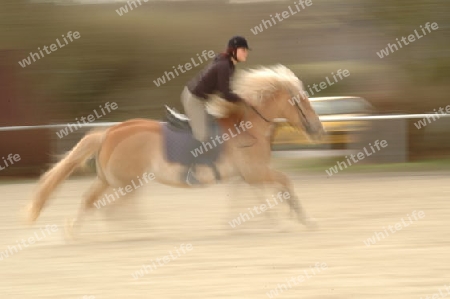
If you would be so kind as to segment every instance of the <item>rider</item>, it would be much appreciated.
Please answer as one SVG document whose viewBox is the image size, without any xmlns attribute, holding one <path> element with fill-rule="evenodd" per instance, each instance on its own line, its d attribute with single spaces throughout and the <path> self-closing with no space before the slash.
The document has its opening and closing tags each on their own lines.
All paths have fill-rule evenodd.
<svg viewBox="0 0 450 299">
<path fill-rule="evenodd" d="M 209 140 L 211 132 L 209 127 L 208 116 L 206 109 L 206 104 L 209 95 L 217 92 L 221 94 L 221 97 L 230 102 L 236 103 L 243 102 L 243 99 L 230 90 L 230 80 L 235 70 L 235 63 L 246 61 L 249 49 L 247 41 L 243 36 L 233 36 L 229 41 L 226 51 L 217 55 L 212 62 L 187 84 L 182 92 L 181 99 L 185 112 L 189 119 L 194 138 L 201 142 Z M 186 182 L 190 184 L 189 174 L 192 173 L 192 169 L 187 169 L 186 176 L 183 175 L 183 179 L 186 178 Z M 198 182 L 194 177 L 192 181 Z"/>
</svg>

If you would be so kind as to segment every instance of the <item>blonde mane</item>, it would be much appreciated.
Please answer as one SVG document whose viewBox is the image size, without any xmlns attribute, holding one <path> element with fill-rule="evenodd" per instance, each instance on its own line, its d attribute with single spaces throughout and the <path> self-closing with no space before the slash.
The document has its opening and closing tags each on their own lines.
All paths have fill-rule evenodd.
<svg viewBox="0 0 450 299">
<path fill-rule="evenodd" d="M 264 101 L 273 97 L 275 92 L 282 90 L 288 90 L 295 96 L 303 92 L 303 84 L 293 72 L 284 65 L 278 64 L 278 65 L 267 67 L 262 67 L 246 70 L 238 70 L 235 75 L 231 84 L 232 90 L 250 104 L 257 107 L 261 105 Z M 226 117 L 234 105 L 221 98 L 217 95 L 211 95 L 211 101 L 208 102 L 207 106 L 208 112 L 216 117 Z"/>
</svg>

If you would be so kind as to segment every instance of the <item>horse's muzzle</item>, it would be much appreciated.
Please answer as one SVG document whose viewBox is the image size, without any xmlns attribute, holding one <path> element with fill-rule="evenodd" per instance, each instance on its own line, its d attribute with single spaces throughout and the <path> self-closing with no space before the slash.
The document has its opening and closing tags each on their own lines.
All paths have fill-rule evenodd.
<svg viewBox="0 0 450 299">
<path fill-rule="evenodd" d="M 309 126 L 310 127 L 307 127 L 306 131 L 309 137 L 312 141 L 317 142 L 322 141 L 324 137 L 327 133 L 321 124 L 318 128 Z"/>
</svg>

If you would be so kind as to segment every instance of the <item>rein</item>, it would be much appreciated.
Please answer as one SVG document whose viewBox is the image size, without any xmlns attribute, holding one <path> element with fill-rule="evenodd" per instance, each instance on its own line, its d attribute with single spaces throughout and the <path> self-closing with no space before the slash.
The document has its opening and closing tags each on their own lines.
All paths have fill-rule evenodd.
<svg viewBox="0 0 450 299">
<path fill-rule="evenodd" d="M 252 109 L 252 110 L 266 122 L 268 123 L 272 123 L 273 122 L 269 120 L 262 115 L 254 106 L 246 104 Z M 306 122 L 307 121 L 308 121 L 305 114 L 304 114 L 303 110 L 300 106 L 298 102 L 295 101 L 295 105 L 298 109 L 298 110 L 302 115 Z M 292 93 L 291 94 L 292 96 Z"/>
<path fill-rule="evenodd" d="M 253 111 L 265 121 L 269 123 L 273 122 L 271 121 L 266 118 L 260 113 L 259 112 L 256 108 L 250 105 L 248 105 L 249 107 L 253 109 Z"/>
</svg>

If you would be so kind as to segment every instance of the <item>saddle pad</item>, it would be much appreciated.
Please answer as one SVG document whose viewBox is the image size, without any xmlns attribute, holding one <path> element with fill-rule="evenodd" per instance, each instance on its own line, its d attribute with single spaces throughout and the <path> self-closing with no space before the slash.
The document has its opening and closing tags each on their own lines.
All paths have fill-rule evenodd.
<svg viewBox="0 0 450 299">
<path fill-rule="evenodd" d="M 198 165 L 203 164 L 209 165 L 215 162 L 218 158 L 222 150 L 222 145 L 216 141 L 215 142 L 211 141 L 202 143 L 198 141 L 194 138 L 190 129 L 182 129 L 175 127 L 169 123 L 163 122 L 162 124 L 165 152 L 166 159 L 170 162 L 177 163 L 188 166 L 194 163 Z M 220 127 L 216 124 L 213 131 L 215 132 L 214 136 L 220 132 Z"/>
</svg>

